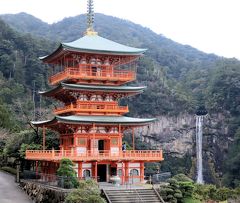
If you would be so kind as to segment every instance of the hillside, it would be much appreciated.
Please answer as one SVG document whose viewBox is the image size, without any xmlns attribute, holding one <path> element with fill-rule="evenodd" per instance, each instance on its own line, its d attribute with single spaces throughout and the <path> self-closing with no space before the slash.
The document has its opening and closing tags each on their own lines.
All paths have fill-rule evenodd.
<svg viewBox="0 0 240 203">
<path fill-rule="evenodd" d="M 143 95 L 137 100 L 138 104 L 145 106 L 140 114 L 146 113 L 151 114 L 178 114 L 183 108 L 187 111 L 192 111 L 197 104 L 195 97 L 185 82 L 181 86 L 181 81 L 186 81 L 189 72 L 197 76 L 204 74 L 202 71 L 207 71 L 214 68 L 217 62 L 220 58 L 211 54 L 207 54 L 189 46 L 177 43 L 161 35 L 156 34 L 149 29 L 133 23 L 132 22 L 101 14 L 96 14 L 95 30 L 102 36 L 115 41 L 131 46 L 149 48 L 145 56 L 140 62 L 138 73 L 138 83 L 144 84 L 149 87 L 148 92 Z M 74 17 L 66 18 L 59 22 L 50 25 L 41 21 L 33 16 L 24 13 L 20 13 L 15 15 L 2 15 L 0 17 L 12 27 L 21 32 L 30 33 L 39 37 L 54 40 L 68 42 L 81 37 L 85 30 L 86 19 L 85 15 L 81 15 Z M 136 112 L 134 106 L 132 113 Z M 195 74 L 196 70 L 199 73 Z"/>
<path fill-rule="evenodd" d="M 217 56 L 211 54 L 207 54 L 189 46 L 177 43 L 161 35 L 156 34 L 149 29 L 125 20 L 101 14 L 96 14 L 95 19 L 95 28 L 99 33 L 102 36 L 117 42 L 137 47 L 143 47 L 148 48 L 148 52 L 146 54 L 159 65 L 165 67 L 169 75 L 178 78 L 188 70 L 198 68 L 211 68 L 213 64 L 218 58 Z M 25 13 L 20 13 L 15 15 L 1 15 L 0 17 L 12 27 L 21 32 L 31 33 L 40 37 L 45 37 L 51 40 L 69 42 L 81 37 L 85 30 L 86 20 L 85 14 L 74 17 L 66 18 L 59 22 L 49 25 L 32 16 Z"/>
<path fill-rule="evenodd" d="M 204 139 L 206 144 L 205 156 L 210 165 L 214 165 L 213 169 L 206 171 L 214 176 L 215 171 L 228 177 L 227 185 L 236 186 L 229 183 L 234 179 L 235 169 L 239 169 L 238 161 L 233 154 L 239 155 L 239 149 L 240 91 L 240 62 L 235 59 L 228 59 L 205 53 L 189 46 L 182 45 L 141 26 L 128 21 L 101 14 L 96 14 L 96 29 L 102 36 L 118 42 L 133 46 L 148 48 L 146 55 L 139 61 L 138 68 L 137 84 L 147 85 L 148 89 L 143 94 L 121 102 L 129 104 L 132 114 L 139 116 L 155 116 L 162 119 L 156 125 L 159 130 L 143 133 L 143 140 L 151 144 L 162 140 L 162 148 L 170 153 L 165 166 L 166 170 L 181 171 L 180 167 L 176 168 L 175 163 L 170 161 L 171 152 L 175 156 L 185 156 L 188 152 L 181 154 L 175 149 L 179 146 L 185 151 L 182 139 L 185 135 L 189 135 L 186 139 L 186 149 L 194 149 L 194 125 L 188 125 L 185 118 L 192 121 L 194 117 L 194 112 L 197 105 L 205 105 L 212 115 L 218 114 L 210 123 Z M 0 127 L 11 129 L 13 120 L 20 122 L 18 129 L 24 129 L 22 107 L 27 114 L 32 114 L 33 104 L 32 96 L 34 95 L 34 101 L 38 107 L 40 99 L 37 95 L 36 91 L 47 88 L 47 67 L 39 62 L 38 57 L 50 53 L 56 46 L 56 41 L 71 41 L 81 37 L 85 29 L 85 16 L 82 15 L 65 19 L 57 23 L 50 25 L 28 14 L 21 13 L 14 15 L 4 15 L 0 17 L 14 29 L 12 29 L 2 21 L 0 21 L 0 70 L 2 74 L 0 80 L 2 87 L 0 91 L 0 116 L 6 120 Z M 187 167 L 181 158 L 178 165 L 183 165 L 189 175 L 194 169 L 194 152 L 190 150 L 190 163 Z M 18 119 L 12 119 L 10 112 Z M 171 123 L 166 128 L 162 127 L 167 123 Z M 140 147 L 148 147 L 143 143 Z M 236 181 L 240 180 L 240 177 L 236 176 Z M 217 156 L 221 152 L 221 159 Z M 47 110 L 44 106 L 44 100 L 42 107 Z M 227 146 L 222 148 L 223 144 Z M 174 133 L 171 129 L 175 129 Z M 183 121 L 181 125 L 178 124 Z"/>
</svg>

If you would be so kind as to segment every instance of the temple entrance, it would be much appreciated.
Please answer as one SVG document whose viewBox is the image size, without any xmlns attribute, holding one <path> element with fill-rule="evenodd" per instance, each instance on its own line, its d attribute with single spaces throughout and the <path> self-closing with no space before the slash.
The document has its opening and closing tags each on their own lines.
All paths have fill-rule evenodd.
<svg viewBox="0 0 240 203">
<path fill-rule="evenodd" d="M 104 140 L 99 140 L 98 143 L 98 149 L 99 151 L 103 151 L 104 149 Z"/>
<path fill-rule="evenodd" d="M 97 67 L 92 67 L 92 76 L 96 76 L 97 74 Z"/>
<path fill-rule="evenodd" d="M 97 169 L 97 174 L 99 182 L 106 182 L 107 174 L 106 175 L 107 171 L 107 165 L 105 164 L 98 164 Z"/>
</svg>

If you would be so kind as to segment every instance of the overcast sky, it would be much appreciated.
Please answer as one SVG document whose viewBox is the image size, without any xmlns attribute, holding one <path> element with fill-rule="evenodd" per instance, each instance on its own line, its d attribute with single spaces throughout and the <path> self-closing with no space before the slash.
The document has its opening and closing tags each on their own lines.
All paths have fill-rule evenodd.
<svg viewBox="0 0 240 203">
<path fill-rule="evenodd" d="M 192 46 L 208 53 L 213 53 L 227 57 L 236 57 L 240 60 L 240 0 L 95 0 L 95 12 L 101 13 L 118 17 L 140 24 L 151 29 L 155 32 L 163 35 L 173 40 L 184 44 L 188 44 Z M 35 16 L 46 22 L 51 23 L 59 21 L 65 17 L 78 15 L 86 12 L 86 5 L 87 0 L 0 0 L 0 14 L 26 12 Z"/>
</svg>

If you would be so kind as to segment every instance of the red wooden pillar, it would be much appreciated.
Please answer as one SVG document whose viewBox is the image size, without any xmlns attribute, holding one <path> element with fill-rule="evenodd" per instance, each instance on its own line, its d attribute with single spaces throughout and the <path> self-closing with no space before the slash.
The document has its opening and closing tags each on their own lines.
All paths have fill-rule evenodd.
<svg viewBox="0 0 240 203">
<path fill-rule="evenodd" d="M 132 145 L 134 151 L 135 149 L 135 141 L 134 132 L 134 128 L 132 128 Z"/>
<path fill-rule="evenodd" d="M 119 127 L 118 132 L 118 142 L 119 152 L 121 152 L 122 148 L 122 137 L 121 126 L 119 123 L 118 129 Z"/>
<path fill-rule="evenodd" d="M 122 161 L 122 186 L 124 184 L 125 176 L 124 167 L 124 163 Z"/>
<path fill-rule="evenodd" d="M 144 162 L 140 162 L 140 182 L 143 182 L 144 180 Z"/>
<path fill-rule="evenodd" d="M 95 164 L 94 176 L 96 180 L 97 181 L 98 181 L 97 172 L 97 167 L 98 163 L 96 161 Z"/>
<path fill-rule="evenodd" d="M 94 122 L 92 128 L 93 126 L 93 143 L 92 146 L 94 148 L 90 150 L 93 151 L 93 155 L 95 152 L 95 139 L 96 127 Z"/>
<path fill-rule="evenodd" d="M 128 183 L 129 181 L 129 162 L 125 162 L 125 182 Z"/>
<path fill-rule="evenodd" d="M 36 169 L 36 176 L 38 176 L 38 162 L 37 160 L 35 164 L 37 165 L 35 165 Z"/>
<path fill-rule="evenodd" d="M 78 178 L 81 179 L 82 179 L 82 162 L 78 162 Z"/>
<path fill-rule="evenodd" d="M 45 150 L 46 138 L 46 129 L 44 125 L 43 127 L 43 150 Z"/>
</svg>

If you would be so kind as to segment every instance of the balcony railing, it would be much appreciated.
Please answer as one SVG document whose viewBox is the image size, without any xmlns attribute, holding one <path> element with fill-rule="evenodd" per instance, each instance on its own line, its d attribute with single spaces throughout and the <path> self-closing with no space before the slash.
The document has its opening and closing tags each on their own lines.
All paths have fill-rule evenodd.
<svg viewBox="0 0 240 203">
<path fill-rule="evenodd" d="M 118 106 L 118 104 L 107 104 L 108 102 L 85 102 L 78 102 L 80 103 L 68 105 L 60 108 L 55 109 L 54 112 L 56 114 L 60 114 L 71 113 L 73 112 L 79 114 L 84 114 L 82 115 L 89 114 L 103 115 L 106 114 L 117 115 L 121 115 L 129 112 L 128 107 L 129 106 Z"/>
<path fill-rule="evenodd" d="M 124 152 L 123 151 L 117 152 L 114 153 L 108 150 L 109 151 L 89 151 L 82 153 L 77 153 L 73 150 L 27 150 L 26 153 L 26 159 L 31 160 L 39 160 L 54 161 L 58 161 L 62 159 L 63 158 L 68 158 L 72 160 L 73 161 L 107 161 L 119 161 L 123 160 L 134 161 L 149 161 L 147 162 L 161 161 L 163 160 L 162 151 L 163 150 L 128 150 Z"/>
<path fill-rule="evenodd" d="M 72 79 L 85 80 L 104 81 L 120 82 L 121 84 L 123 83 L 132 81 L 136 79 L 136 74 L 134 71 L 126 70 L 106 70 L 96 69 L 94 70 L 90 67 L 71 68 L 69 67 L 70 68 L 65 68 L 65 70 L 54 75 L 49 78 L 49 81 L 51 85 L 55 85 L 64 80 L 74 80 Z"/>
</svg>

